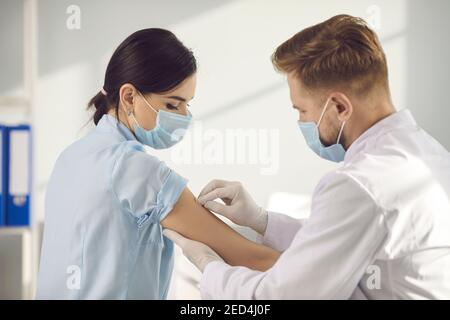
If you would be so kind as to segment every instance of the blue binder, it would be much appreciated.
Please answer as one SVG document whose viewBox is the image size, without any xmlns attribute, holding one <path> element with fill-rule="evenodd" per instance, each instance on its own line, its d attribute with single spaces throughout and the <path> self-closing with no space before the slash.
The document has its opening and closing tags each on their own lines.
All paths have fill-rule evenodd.
<svg viewBox="0 0 450 320">
<path fill-rule="evenodd" d="M 30 204 L 31 176 L 31 135 L 30 126 L 26 125 L 20 125 L 7 128 L 6 145 L 7 150 L 6 154 L 7 160 L 7 184 L 6 188 L 7 192 L 6 207 L 6 226 L 30 226 Z"/>
<path fill-rule="evenodd" d="M 6 157 L 6 127 L 0 124 L 0 227 L 6 226 L 6 195 L 7 169 L 6 162 L 7 164 Z"/>
</svg>

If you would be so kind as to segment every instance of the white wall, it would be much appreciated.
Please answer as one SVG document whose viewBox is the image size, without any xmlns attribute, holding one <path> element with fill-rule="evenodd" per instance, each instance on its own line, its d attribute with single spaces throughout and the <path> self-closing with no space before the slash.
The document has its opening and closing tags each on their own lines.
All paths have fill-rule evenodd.
<svg viewBox="0 0 450 320">
<path fill-rule="evenodd" d="M 284 191 L 298 193 L 310 193 L 319 178 L 334 166 L 316 158 L 306 147 L 296 125 L 296 113 L 291 110 L 284 78 L 273 71 L 269 58 L 276 46 L 306 26 L 343 12 L 371 19 L 375 17 L 372 4 L 377 5 L 380 11 L 380 35 L 389 60 L 390 79 L 395 102 L 399 110 L 410 105 L 422 124 L 449 148 L 450 138 L 445 127 L 450 111 L 445 107 L 446 101 L 443 95 L 447 87 L 444 76 L 448 73 L 448 42 L 442 41 L 436 51 L 436 39 L 444 39 L 449 29 L 449 21 L 434 17 L 449 11 L 449 1 L 434 1 L 432 7 L 427 7 L 426 1 L 316 1 L 312 3 L 308 1 L 191 1 L 188 6 L 185 1 L 169 1 L 161 8 L 161 2 L 135 1 L 131 2 L 113 1 L 77 1 L 81 11 L 81 30 L 68 30 L 65 25 L 66 8 L 73 1 L 48 1 L 40 1 L 40 55 L 39 62 L 40 72 L 38 109 L 35 126 L 37 139 L 36 158 L 38 163 L 37 182 L 42 193 L 54 162 L 62 149 L 84 133 L 82 128 L 89 115 L 84 109 L 87 101 L 101 87 L 107 61 L 114 48 L 130 33 L 140 28 L 157 26 L 171 29 L 195 52 L 199 62 L 198 88 L 192 111 L 201 124 L 204 133 L 211 129 L 218 129 L 226 141 L 225 129 L 251 128 L 259 135 L 259 130 L 279 130 L 279 143 L 271 143 L 265 139 L 256 140 L 269 147 L 273 157 L 258 160 L 256 165 L 221 165 L 205 164 L 206 158 L 196 164 L 179 164 L 173 161 L 172 150 L 157 153 L 190 181 L 190 187 L 197 193 L 205 183 L 216 177 L 242 180 L 259 202 L 265 204 L 272 191 Z M 261 175 L 262 160 L 268 160 L 270 165 L 280 168 L 272 175 Z M 207 152 L 212 143 L 210 139 L 200 146 L 201 152 Z M 42 197 L 39 203 L 38 207 L 42 209 Z M 430 76 L 438 74 L 436 81 Z M 187 142 L 179 148 L 186 148 Z"/>
<path fill-rule="evenodd" d="M 69 30 L 65 24 L 69 14 L 65 11 L 74 1 L 39 0 L 39 65 L 38 100 L 34 118 L 36 172 L 34 177 L 39 190 L 35 196 L 38 218 L 43 218 L 43 196 L 48 178 L 56 158 L 63 148 L 85 133 L 92 125 L 84 126 L 89 119 L 85 106 L 90 97 L 102 86 L 105 68 L 112 51 L 131 32 L 144 27 L 162 27 L 171 29 L 195 52 L 199 62 L 198 88 L 192 111 L 203 129 L 203 144 L 195 139 L 195 148 L 204 154 L 211 145 L 208 134 L 216 134 L 208 130 L 217 129 L 226 143 L 233 139 L 225 137 L 225 129 L 252 129 L 255 134 L 269 133 L 274 140 L 257 139 L 267 150 L 256 147 L 256 151 L 269 151 L 268 157 L 259 157 L 254 165 L 209 164 L 204 156 L 198 163 L 182 164 L 173 161 L 172 150 L 157 153 L 190 181 L 190 187 L 197 193 L 208 180 L 217 177 L 242 180 L 259 202 L 265 204 L 270 193 L 278 191 L 310 193 L 319 178 L 334 166 L 316 158 L 306 147 L 296 125 L 296 113 L 291 110 L 284 78 L 273 71 L 269 58 L 276 46 L 303 28 L 339 13 L 347 13 L 363 17 L 375 22 L 379 10 L 379 33 L 388 56 L 391 85 L 395 103 L 399 109 L 409 106 L 417 116 L 420 123 L 450 149 L 450 136 L 446 124 L 450 113 L 445 96 L 450 65 L 446 58 L 450 55 L 450 44 L 446 39 L 450 24 L 444 14 L 450 10 L 450 3 L 446 0 L 427 2 L 422 0 L 370 1 L 282 1 L 189 1 L 133 1 L 81 0 L 76 2 L 81 11 L 81 30 Z M 2 4 L 3 28 L 2 38 L 9 39 L 5 44 L 14 51 L 21 49 L 20 43 L 7 37 L 7 32 L 17 29 L 17 4 L 4 0 Z M 14 92 L 20 78 L 15 75 L 9 77 L 2 73 L 0 84 L 0 92 Z M 13 75 L 21 54 L 3 55 L 2 68 Z M 268 167 L 278 168 L 273 175 L 261 175 L 261 170 Z M 194 147 L 186 141 L 180 148 Z M 10 115 L 2 112 L 2 119 L 9 119 Z"/>
</svg>

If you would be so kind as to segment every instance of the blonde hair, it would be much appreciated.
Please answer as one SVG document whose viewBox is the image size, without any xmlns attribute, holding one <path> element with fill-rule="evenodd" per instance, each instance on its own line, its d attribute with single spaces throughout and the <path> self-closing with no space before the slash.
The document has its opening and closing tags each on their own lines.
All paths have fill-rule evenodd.
<svg viewBox="0 0 450 320">
<path fill-rule="evenodd" d="M 376 33 L 371 30 L 363 19 L 346 15 L 337 15 L 323 22 L 303 30 L 279 46 L 272 56 L 272 62 L 278 71 L 289 73 L 294 72 L 306 87 L 314 89 L 340 85 L 344 85 L 357 94 L 365 94 L 375 86 L 380 85 L 389 91 L 388 78 L 388 71 L 386 57 Z"/>
</svg>

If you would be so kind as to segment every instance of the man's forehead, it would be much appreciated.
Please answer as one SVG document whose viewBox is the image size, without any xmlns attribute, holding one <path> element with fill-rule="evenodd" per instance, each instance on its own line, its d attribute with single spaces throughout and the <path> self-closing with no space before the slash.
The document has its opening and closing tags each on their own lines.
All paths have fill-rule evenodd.
<svg viewBox="0 0 450 320">
<path fill-rule="evenodd" d="M 304 98 L 309 96 L 309 94 L 305 87 L 302 85 L 301 81 L 298 77 L 292 76 L 288 76 L 288 82 L 291 90 L 291 97 L 295 98 L 299 98 L 300 97 Z"/>
</svg>

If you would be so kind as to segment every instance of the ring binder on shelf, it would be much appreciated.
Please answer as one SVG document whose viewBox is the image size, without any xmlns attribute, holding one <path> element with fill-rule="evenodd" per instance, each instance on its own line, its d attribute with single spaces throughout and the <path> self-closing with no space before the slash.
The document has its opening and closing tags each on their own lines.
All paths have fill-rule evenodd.
<svg viewBox="0 0 450 320">
<path fill-rule="evenodd" d="M 6 154 L 5 148 L 6 150 L 6 127 L 0 124 L 0 227 L 5 226 L 6 222 L 6 183 L 7 179 Z"/>
<path fill-rule="evenodd" d="M 30 214 L 31 158 L 31 135 L 30 126 L 26 125 L 20 125 L 7 128 L 6 150 L 7 166 L 7 183 L 6 189 L 7 193 L 6 202 L 6 226 L 30 226 Z"/>
</svg>

